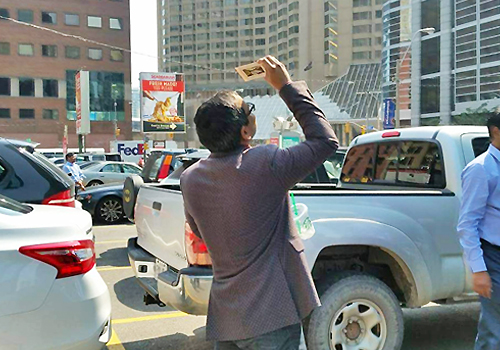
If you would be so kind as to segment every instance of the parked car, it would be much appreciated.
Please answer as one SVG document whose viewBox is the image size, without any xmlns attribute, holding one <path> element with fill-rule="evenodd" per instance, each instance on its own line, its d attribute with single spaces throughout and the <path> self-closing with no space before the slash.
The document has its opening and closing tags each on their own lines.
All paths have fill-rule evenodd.
<svg viewBox="0 0 500 350">
<path fill-rule="evenodd" d="M 34 145 L 23 141 L 8 140 L 0 137 L 0 194 L 7 196 L 13 199 L 24 203 L 57 205 L 75 207 L 75 186 L 73 181 L 61 170 L 40 153 L 34 152 Z"/>
<path fill-rule="evenodd" d="M 71 349 L 100 350 L 111 338 L 111 303 L 107 286 L 95 268 L 96 259 L 94 249 L 91 216 L 84 211 L 69 208 L 39 205 L 26 205 L 0 195 L 0 278 L 0 348 L 26 350 L 37 349 L 44 350 Z"/>
<path fill-rule="evenodd" d="M 112 183 L 119 182 L 123 183 L 126 177 L 132 174 L 140 175 L 143 169 L 134 163 L 114 162 L 100 162 L 84 168 L 82 171 L 85 176 L 84 181 L 84 185 L 87 187 L 95 186 L 107 183 Z"/>
<path fill-rule="evenodd" d="M 399 350 L 403 341 L 404 327 L 401 306 L 415 308 L 429 303 L 470 297 L 472 290 L 470 271 L 466 266 L 456 230 L 461 192 L 460 175 L 466 164 L 486 150 L 490 138 L 486 127 L 426 127 L 378 132 L 360 136 L 352 142 L 343 164 L 340 186 L 317 186 L 299 184 L 293 191 L 296 205 L 307 208 L 314 230 L 307 230 L 310 236 L 303 236 L 306 258 L 323 305 L 312 313 L 308 327 L 308 349 L 316 350 L 349 348 Z M 144 302 L 165 305 L 190 314 L 206 314 L 212 278 L 211 262 L 204 242 L 186 229 L 182 196 L 179 184 L 171 179 L 175 172 L 161 184 L 142 184 L 138 177 L 126 179 L 124 191 L 131 197 L 124 205 L 127 216 L 135 218 L 138 237 L 128 240 L 128 255 L 137 280 L 146 293 Z"/>
<path fill-rule="evenodd" d="M 87 154 L 83 153 L 81 154 L 76 154 L 76 161 L 79 162 L 100 161 L 109 161 L 122 162 L 121 154 L 117 153 L 113 153 L 95 154 Z"/>
<path fill-rule="evenodd" d="M 104 223 L 113 224 L 119 222 L 125 218 L 123 208 L 123 183 L 108 184 L 88 187 L 85 191 L 78 192 L 77 199 L 82 205 L 82 207 L 90 213 L 96 221 Z M 141 176 L 145 182 L 156 182 L 168 176 L 185 161 L 182 157 L 186 150 L 164 151 L 154 151 L 148 158 L 141 172 Z M 83 171 L 97 163 L 88 162 L 80 165 Z"/>
</svg>

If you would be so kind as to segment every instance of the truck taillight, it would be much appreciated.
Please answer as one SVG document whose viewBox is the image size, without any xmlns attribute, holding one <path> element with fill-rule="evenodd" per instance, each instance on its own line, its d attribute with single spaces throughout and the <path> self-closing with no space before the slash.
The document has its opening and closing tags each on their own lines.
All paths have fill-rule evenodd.
<svg viewBox="0 0 500 350">
<path fill-rule="evenodd" d="M 42 204 L 54 205 L 70 207 L 75 207 L 75 198 L 71 195 L 71 191 L 69 188 L 68 190 L 62 191 L 43 200 Z"/>
<path fill-rule="evenodd" d="M 56 268 L 58 272 L 56 277 L 57 279 L 84 274 L 91 270 L 95 265 L 96 261 L 95 257 L 94 244 L 92 240 L 82 240 L 78 241 L 72 241 L 66 242 L 45 244 L 26 246 L 19 248 L 20 253 L 36 260 L 43 262 Z"/>
<path fill-rule="evenodd" d="M 192 265 L 203 266 L 212 265 L 212 262 L 208 252 L 207 246 L 202 239 L 195 235 L 188 223 L 185 223 L 185 242 L 187 259 L 189 264 Z"/>
</svg>

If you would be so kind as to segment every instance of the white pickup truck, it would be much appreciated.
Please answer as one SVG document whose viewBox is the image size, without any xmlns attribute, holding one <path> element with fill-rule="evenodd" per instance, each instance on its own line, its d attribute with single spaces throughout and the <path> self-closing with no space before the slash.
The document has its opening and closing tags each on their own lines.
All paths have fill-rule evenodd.
<svg viewBox="0 0 500 350">
<path fill-rule="evenodd" d="M 486 127 L 426 127 L 373 133 L 359 137 L 352 142 L 343 165 L 340 186 L 316 185 L 298 185 L 292 192 L 298 205 L 306 205 L 314 227 L 314 234 L 303 239 L 308 262 L 323 305 L 312 313 L 307 328 L 308 348 L 314 350 L 337 349 L 396 350 L 401 348 L 404 327 L 401 307 L 420 307 L 432 301 L 441 302 L 465 297 L 472 292 L 469 269 L 465 266 L 456 230 L 461 192 L 460 173 L 467 163 L 487 149 L 489 140 Z M 129 178 L 125 186 L 129 201 L 129 216 L 135 218 L 138 236 L 128 242 L 128 255 L 137 280 L 146 292 L 145 302 L 166 305 L 187 313 L 199 315 L 206 314 L 212 278 L 210 259 L 202 241 L 185 228 L 183 205 L 178 179 L 182 170 L 197 160 L 192 158 L 162 183 L 142 185 L 137 178 Z"/>
</svg>

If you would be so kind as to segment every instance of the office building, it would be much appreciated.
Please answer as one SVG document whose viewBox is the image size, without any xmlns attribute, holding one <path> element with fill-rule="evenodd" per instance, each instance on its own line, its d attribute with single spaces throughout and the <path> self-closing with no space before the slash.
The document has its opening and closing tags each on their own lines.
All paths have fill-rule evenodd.
<svg viewBox="0 0 500 350">
<path fill-rule="evenodd" d="M 454 117 L 470 109 L 474 110 L 482 106 L 488 109 L 493 109 L 500 105 L 500 46 L 498 42 L 500 35 L 500 5 L 499 1 L 483 0 L 446 0 L 404 1 L 389 0 L 384 2 L 383 13 L 384 26 L 383 71 L 383 89 L 385 98 L 395 98 L 396 61 L 403 58 L 404 52 L 409 51 L 402 63 L 399 106 L 402 110 L 402 124 L 415 126 L 434 124 L 454 124 Z M 422 34 L 418 31 L 425 28 L 434 28 L 436 32 L 429 35 Z"/>
<path fill-rule="evenodd" d="M 367 63 L 380 61 L 382 14 L 382 0 L 357 0 L 349 1 L 329 0 L 214 0 L 210 1 L 190 0 L 158 0 L 159 32 L 159 66 L 161 70 L 185 73 L 188 90 L 200 92 L 217 90 L 221 88 L 246 89 L 245 94 L 265 94 L 270 92 L 263 80 L 244 84 L 234 71 L 235 67 L 252 62 L 267 54 L 273 55 L 286 64 L 294 79 L 306 80 L 313 91 L 346 72 L 351 63 Z"/>
<path fill-rule="evenodd" d="M 130 54 L 120 49 L 130 49 L 129 0 L 87 0 L 84 4 L 77 0 L 25 0 L 21 1 L 3 0 L 0 5 L 0 16 L 8 19 L 0 19 L 0 53 L 0 136 L 18 139 L 29 139 L 41 143 L 41 147 L 61 147 L 64 127 L 68 125 L 70 147 L 77 147 L 78 143 L 75 127 L 75 75 L 78 70 L 90 70 L 90 94 L 91 134 L 86 137 L 86 146 L 109 149 L 109 143 L 114 137 L 113 119 L 117 119 L 121 138 L 131 139 L 130 74 Z M 51 31 L 61 32 L 72 36 L 62 36 Z M 82 37 L 92 41 L 82 41 L 75 36 Z M 97 43 L 105 43 L 114 47 L 101 46 Z M 40 30 L 37 26 L 51 30 Z M 16 23 L 7 18 L 22 22 Z"/>
</svg>

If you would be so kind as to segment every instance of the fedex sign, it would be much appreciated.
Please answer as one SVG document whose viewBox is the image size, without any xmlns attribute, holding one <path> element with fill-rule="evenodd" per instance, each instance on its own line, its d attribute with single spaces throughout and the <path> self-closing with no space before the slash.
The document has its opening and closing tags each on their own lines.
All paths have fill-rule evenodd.
<svg viewBox="0 0 500 350">
<path fill-rule="evenodd" d="M 123 143 L 118 143 L 118 145 L 117 149 L 118 153 L 122 154 L 126 156 L 132 156 L 143 155 L 144 151 L 144 145 L 145 144 L 141 143 L 136 144 L 136 147 L 132 147 L 128 146 Z"/>
</svg>

